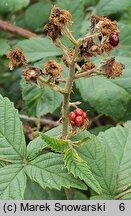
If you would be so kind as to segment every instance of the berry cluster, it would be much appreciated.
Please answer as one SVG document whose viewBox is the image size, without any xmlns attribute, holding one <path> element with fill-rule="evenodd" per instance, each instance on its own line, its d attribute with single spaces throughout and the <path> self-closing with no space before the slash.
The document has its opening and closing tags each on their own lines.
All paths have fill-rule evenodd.
<svg viewBox="0 0 131 216">
<path fill-rule="evenodd" d="M 83 125 L 87 118 L 86 114 L 82 109 L 78 108 L 75 109 L 75 110 L 69 113 L 69 119 L 70 123 L 72 126 L 73 127 L 77 126 L 78 127 Z"/>
</svg>

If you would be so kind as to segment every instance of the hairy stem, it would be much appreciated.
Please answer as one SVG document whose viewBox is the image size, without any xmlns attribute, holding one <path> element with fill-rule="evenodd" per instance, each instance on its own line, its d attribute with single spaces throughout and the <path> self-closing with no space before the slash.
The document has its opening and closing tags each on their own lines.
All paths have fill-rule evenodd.
<svg viewBox="0 0 131 216">
<path fill-rule="evenodd" d="M 38 79 L 43 85 L 48 86 L 53 90 L 62 94 L 66 94 L 66 90 L 65 90 L 57 85 L 48 81 L 49 80 L 46 80 L 42 77 L 40 76 Z"/>
<path fill-rule="evenodd" d="M 71 42 L 73 44 L 76 46 L 77 44 L 77 42 L 73 36 L 70 31 L 66 26 L 65 28 L 64 26 L 63 31 L 66 36 Z"/>
<path fill-rule="evenodd" d="M 16 35 L 16 34 L 21 36 L 25 38 L 28 38 L 38 36 L 36 34 L 31 32 L 27 30 L 14 25 L 6 21 L 0 20 L 0 29 L 6 32 L 9 32 Z"/>
<path fill-rule="evenodd" d="M 62 134 L 62 138 L 65 139 L 67 135 L 68 131 L 68 112 L 70 100 L 70 97 L 72 89 L 73 83 L 75 79 L 75 64 L 76 64 L 75 60 L 77 56 L 79 51 L 79 47 L 81 42 L 81 40 L 78 40 L 77 44 L 75 48 L 75 52 L 72 60 L 71 61 L 70 67 L 69 70 L 69 74 L 66 82 L 65 91 L 66 93 L 64 95 L 64 100 L 62 110 L 63 126 Z"/>
<path fill-rule="evenodd" d="M 40 123 L 43 124 L 53 125 L 54 127 L 59 125 L 60 124 L 59 121 L 54 121 L 43 117 L 43 118 L 40 119 Z M 36 123 L 38 120 L 38 118 L 34 117 L 30 117 L 26 115 L 22 114 L 19 115 L 19 116 L 21 120 L 24 120 L 30 122 L 34 122 L 36 125 Z"/>
<path fill-rule="evenodd" d="M 67 198 L 67 200 L 72 200 L 73 198 L 73 191 L 70 189 L 64 188 L 65 193 Z"/>
</svg>

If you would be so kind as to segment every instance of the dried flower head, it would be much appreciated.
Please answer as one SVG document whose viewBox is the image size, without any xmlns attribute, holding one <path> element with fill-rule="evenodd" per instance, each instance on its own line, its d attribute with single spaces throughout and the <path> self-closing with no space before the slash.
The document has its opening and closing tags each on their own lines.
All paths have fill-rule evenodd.
<svg viewBox="0 0 131 216">
<path fill-rule="evenodd" d="M 91 16 L 91 23 L 90 30 L 92 34 L 95 30 L 96 26 L 96 24 L 100 21 L 100 17 L 94 14 Z"/>
<path fill-rule="evenodd" d="M 7 58 L 9 59 L 9 66 L 10 70 L 12 70 L 19 66 L 23 65 L 23 64 L 28 62 L 26 58 L 22 52 L 23 51 L 19 48 L 15 48 L 15 49 L 11 51 L 7 54 Z"/>
<path fill-rule="evenodd" d="M 80 47 L 80 53 L 81 57 L 86 58 L 87 58 L 99 55 L 101 54 L 100 44 L 98 44 L 94 42 L 92 37 L 86 39 L 84 39 L 82 45 Z"/>
<path fill-rule="evenodd" d="M 29 81 L 33 82 L 37 84 L 37 80 L 40 75 L 42 75 L 42 70 L 39 68 L 35 68 L 37 67 L 29 66 L 31 67 L 27 67 L 23 69 L 23 75 L 26 81 L 29 82 Z"/>
<path fill-rule="evenodd" d="M 106 62 L 103 67 L 105 68 L 103 68 L 106 74 L 107 78 L 111 78 L 120 77 L 122 75 L 122 71 L 125 67 L 123 64 L 115 61 L 115 57 L 113 57 L 108 60 Z"/>
<path fill-rule="evenodd" d="M 117 47 L 113 47 L 110 43 L 108 39 L 104 41 L 103 41 L 102 45 L 101 43 L 102 52 L 104 52 L 108 53 L 114 49 L 115 48 Z"/>
<path fill-rule="evenodd" d="M 53 24 L 61 28 L 65 26 L 66 25 L 70 25 L 72 23 L 71 18 L 71 14 L 66 10 L 60 10 L 58 7 L 54 6 L 53 5 L 51 12 L 51 14 L 49 18 L 49 21 Z"/>
<path fill-rule="evenodd" d="M 87 62 L 82 65 L 82 70 L 85 71 L 91 70 L 91 69 L 95 68 L 95 65 L 91 62 Z"/>
<path fill-rule="evenodd" d="M 99 32 L 100 33 L 104 36 L 108 36 L 112 34 L 114 32 L 119 33 L 119 31 L 117 27 L 116 21 L 112 21 L 106 17 L 99 17 L 99 21 L 96 25 L 96 28 Z"/>
<path fill-rule="evenodd" d="M 48 60 L 47 64 L 44 65 L 46 74 L 51 76 L 52 77 L 57 77 L 55 78 L 61 77 L 61 73 L 63 69 L 62 69 L 61 65 L 56 62 L 57 61 L 52 60 Z"/>
<path fill-rule="evenodd" d="M 50 22 L 44 26 L 44 31 L 54 42 L 58 37 L 59 39 L 62 35 L 60 27 L 56 25 L 51 22 Z"/>
</svg>

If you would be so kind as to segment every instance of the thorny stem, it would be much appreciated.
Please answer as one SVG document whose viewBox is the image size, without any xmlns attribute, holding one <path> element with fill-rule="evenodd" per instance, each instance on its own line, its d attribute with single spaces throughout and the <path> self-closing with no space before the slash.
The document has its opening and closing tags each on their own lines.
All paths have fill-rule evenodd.
<svg viewBox="0 0 131 216">
<path fill-rule="evenodd" d="M 71 42 L 73 44 L 76 46 L 77 45 L 77 41 L 76 40 L 71 33 L 69 29 L 65 26 L 62 31 L 63 31 L 63 32 L 66 36 Z"/>
<path fill-rule="evenodd" d="M 131 193 L 131 189 L 129 189 L 119 194 L 114 197 L 113 196 L 113 200 L 116 200 L 122 197 L 127 194 Z"/>
<path fill-rule="evenodd" d="M 41 118 L 40 121 L 41 124 L 46 124 L 54 126 L 54 127 L 59 125 L 60 124 L 59 121 L 55 121 L 45 118 Z M 37 123 L 38 119 L 39 118 L 34 117 L 30 117 L 26 115 L 22 114 L 19 115 L 20 119 L 30 122 L 35 122 L 35 125 Z"/>
<path fill-rule="evenodd" d="M 58 46 L 61 50 L 67 62 L 70 64 L 70 59 L 68 55 L 68 51 L 66 47 L 61 43 L 60 39 L 57 39 L 55 42 L 56 46 Z"/>
<path fill-rule="evenodd" d="M 72 200 L 73 198 L 73 191 L 70 189 L 64 188 L 65 193 L 67 198 L 67 200 Z"/>
<path fill-rule="evenodd" d="M 34 33 L 27 30 L 14 25 L 6 21 L 0 20 L 0 29 L 1 29 L 6 32 L 9 32 L 16 35 L 16 34 L 21 36 L 25 38 L 35 37 L 38 36 Z"/>
<path fill-rule="evenodd" d="M 93 68 L 93 69 L 83 72 L 79 73 L 75 75 L 75 79 L 81 78 L 82 77 L 89 76 L 93 74 L 98 75 L 102 75 L 106 74 L 99 69 L 99 68 Z"/>
<path fill-rule="evenodd" d="M 75 52 L 72 60 L 70 65 L 69 72 L 69 73 L 65 87 L 65 91 L 68 93 L 64 94 L 64 100 L 62 110 L 63 126 L 62 134 L 62 138 L 65 139 L 67 135 L 68 131 L 68 113 L 70 98 L 70 96 L 72 89 L 73 82 L 75 78 L 75 62 L 76 64 L 75 60 L 79 51 L 79 47 L 81 42 L 81 40 L 78 40 L 77 44 L 75 48 Z"/>
<path fill-rule="evenodd" d="M 49 80 L 46 80 L 42 77 L 41 76 L 37 79 L 44 85 L 47 85 L 48 86 L 55 91 L 61 93 L 62 94 L 66 94 L 67 93 L 66 90 L 65 90 L 57 85 L 48 81 Z"/>
</svg>

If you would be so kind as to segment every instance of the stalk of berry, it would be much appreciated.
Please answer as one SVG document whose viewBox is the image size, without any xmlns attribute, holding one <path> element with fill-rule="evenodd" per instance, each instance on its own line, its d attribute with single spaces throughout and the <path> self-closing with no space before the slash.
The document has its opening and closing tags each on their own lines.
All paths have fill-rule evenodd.
<svg viewBox="0 0 131 216">
<path fill-rule="evenodd" d="M 80 108 L 76 108 L 75 110 L 69 113 L 69 121 L 72 127 L 79 127 L 84 126 L 87 121 L 87 116 L 85 112 L 81 109 Z"/>
</svg>

